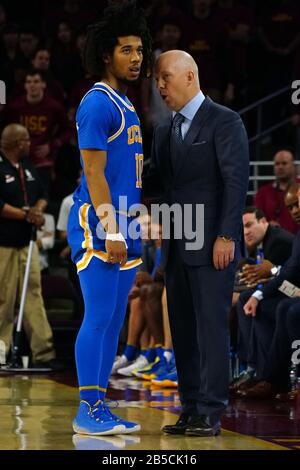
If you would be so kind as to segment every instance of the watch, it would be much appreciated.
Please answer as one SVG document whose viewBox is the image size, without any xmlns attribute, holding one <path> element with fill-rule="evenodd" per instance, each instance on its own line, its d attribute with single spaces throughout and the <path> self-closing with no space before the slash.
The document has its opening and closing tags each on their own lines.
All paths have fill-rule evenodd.
<svg viewBox="0 0 300 470">
<path fill-rule="evenodd" d="M 221 235 L 218 235 L 218 238 L 220 238 L 225 242 L 231 242 L 235 240 L 230 237 L 225 236 Z"/>
<path fill-rule="evenodd" d="M 272 275 L 272 276 L 276 276 L 278 274 L 279 268 L 277 266 L 273 266 L 270 271 Z"/>
</svg>

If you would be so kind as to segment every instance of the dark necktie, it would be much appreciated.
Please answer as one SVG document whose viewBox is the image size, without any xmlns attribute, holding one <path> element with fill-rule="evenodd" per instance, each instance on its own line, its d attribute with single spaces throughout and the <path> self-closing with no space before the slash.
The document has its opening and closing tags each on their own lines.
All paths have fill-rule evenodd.
<svg viewBox="0 0 300 470">
<path fill-rule="evenodd" d="M 183 140 L 181 132 L 181 126 L 185 118 L 184 117 L 184 116 L 177 112 L 173 119 L 173 132 L 178 142 L 182 144 Z"/>
<path fill-rule="evenodd" d="M 171 139 L 171 143 L 170 147 L 171 153 L 171 159 L 174 172 L 177 166 L 177 160 L 179 159 L 180 151 L 181 146 L 182 148 L 183 141 L 181 131 L 181 126 L 185 118 L 179 113 L 177 113 L 174 117 L 172 122 Z"/>
</svg>

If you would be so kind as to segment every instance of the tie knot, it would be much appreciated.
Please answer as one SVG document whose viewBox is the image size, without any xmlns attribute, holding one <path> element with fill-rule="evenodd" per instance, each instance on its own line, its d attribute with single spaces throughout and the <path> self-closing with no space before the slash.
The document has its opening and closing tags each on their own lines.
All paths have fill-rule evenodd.
<svg viewBox="0 0 300 470">
<path fill-rule="evenodd" d="M 183 122 L 185 118 L 184 117 L 184 116 L 179 113 L 176 113 L 173 119 L 173 122 L 174 126 L 181 126 L 181 125 Z"/>
</svg>

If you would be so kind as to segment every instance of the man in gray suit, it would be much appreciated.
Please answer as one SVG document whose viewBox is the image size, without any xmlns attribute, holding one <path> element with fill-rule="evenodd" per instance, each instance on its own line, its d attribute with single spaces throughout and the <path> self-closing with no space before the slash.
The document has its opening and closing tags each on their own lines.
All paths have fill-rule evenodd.
<svg viewBox="0 0 300 470">
<path fill-rule="evenodd" d="M 176 424 L 165 426 L 162 431 L 169 433 L 202 436 L 212 436 L 220 433 L 220 417 L 227 404 L 229 372 L 229 337 L 227 327 L 227 317 L 231 304 L 236 262 L 239 256 L 242 227 L 242 213 L 244 208 L 248 181 L 248 144 L 245 129 L 238 114 L 213 102 L 209 97 L 205 97 L 200 89 L 197 65 L 191 56 L 183 51 L 172 50 L 161 54 L 156 63 L 155 76 L 158 89 L 163 100 L 172 111 L 173 116 L 156 127 L 153 138 L 152 175 L 160 179 L 164 202 L 170 207 L 175 203 L 182 209 L 183 219 L 189 214 L 187 221 L 197 237 L 199 230 L 199 205 L 204 206 L 204 212 L 201 216 L 204 237 L 203 246 L 193 246 L 186 232 L 179 240 L 174 235 L 178 229 L 176 214 L 171 225 L 171 240 L 164 239 L 162 245 L 162 264 L 165 268 L 169 314 L 179 381 L 179 392 L 182 405 L 182 413 Z"/>
</svg>

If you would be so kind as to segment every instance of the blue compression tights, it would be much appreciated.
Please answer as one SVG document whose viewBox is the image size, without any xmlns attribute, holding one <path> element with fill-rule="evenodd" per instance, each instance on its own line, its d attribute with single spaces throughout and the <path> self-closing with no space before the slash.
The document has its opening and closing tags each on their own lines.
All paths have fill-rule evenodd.
<svg viewBox="0 0 300 470">
<path fill-rule="evenodd" d="M 128 294 L 133 284 L 136 273 L 136 268 L 120 271 L 118 265 L 105 263 L 94 256 L 86 269 L 79 272 L 80 283 L 84 299 L 85 309 L 84 319 L 77 337 L 75 348 L 75 354 L 80 393 L 80 398 L 87 401 L 92 405 L 99 400 L 103 400 L 104 398 L 110 374 L 117 349 L 119 334 L 124 320 L 128 298 Z"/>
</svg>

